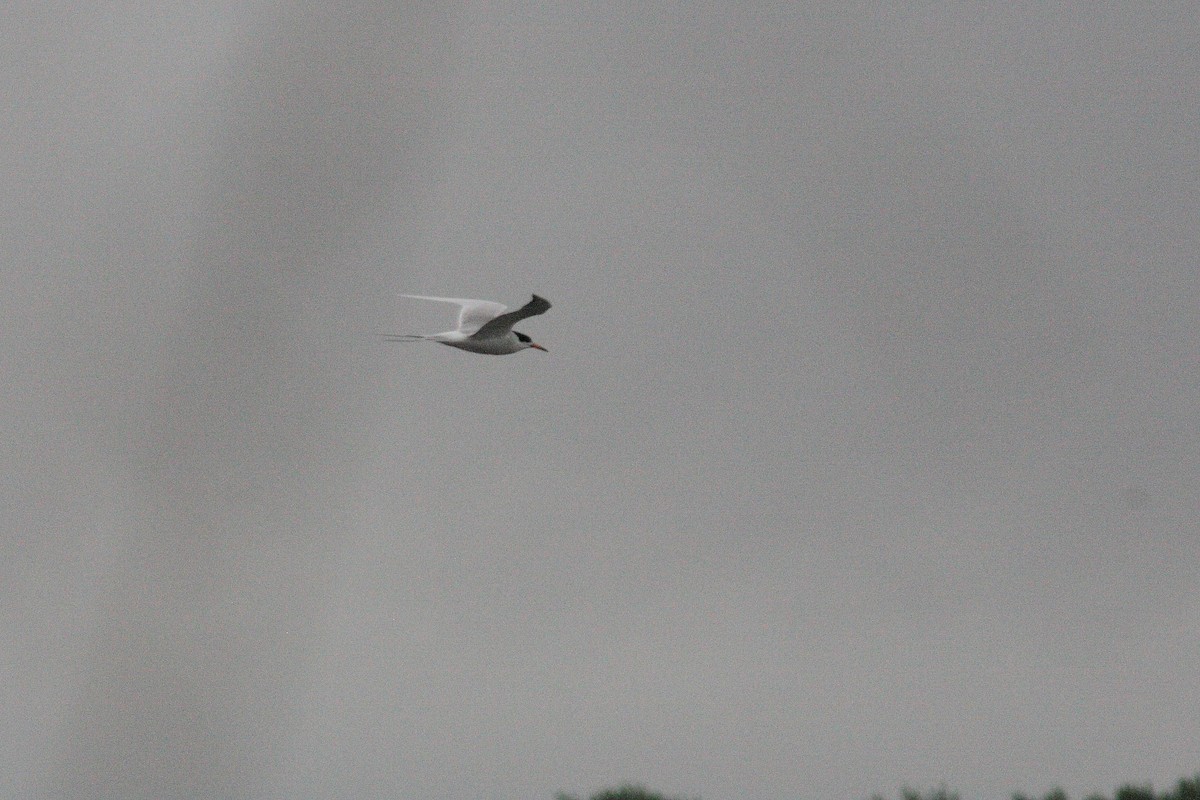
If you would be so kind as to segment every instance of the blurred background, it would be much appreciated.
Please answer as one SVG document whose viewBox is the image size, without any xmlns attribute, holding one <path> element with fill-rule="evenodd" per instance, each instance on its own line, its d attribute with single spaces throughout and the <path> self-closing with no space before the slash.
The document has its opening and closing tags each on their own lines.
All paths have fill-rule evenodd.
<svg viewBox="0 0 1200 800">
<path fill-rule="evenodd" d="M 548 798 L 632 781 L 704 799 L 855 798 L 945 782 L 970 799 L 1062 786 L 1075 795 L 1131 782 L 1166 785 L 1200 765 L 1200 596 L 1195 592 L 1200 502 L 1200 141 L 1200 24 L 1190 3 L 437 4 L 260 2 L 21 4 L 6 14 L 2 172 L 0 600 L 0 794 L 11 797 L 172 798 Z M 399 298 L 402 292 L 484 298 L 519 306 L 535 291 L 555 305 L 520 328 L 550 350 L 491 359 L 433 345 L 387 345 L 376 335 L 451 329 L 453 308 Z"/>
</svg>

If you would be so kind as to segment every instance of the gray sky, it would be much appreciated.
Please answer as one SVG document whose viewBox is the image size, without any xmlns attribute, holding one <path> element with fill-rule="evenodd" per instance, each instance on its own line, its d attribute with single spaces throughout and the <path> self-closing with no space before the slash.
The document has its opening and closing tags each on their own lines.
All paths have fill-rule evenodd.
<svg viewBox="0 0 1200 800">
<path fill-rule="evenodd" d="M 944 781 L 972 800 L 1064 785 L 1073 795 L 1130 781 L 1166 784 L 1200 766 L 1200 594 L 1195 593 L 1200 486 L 1200 26 L 1192 3 L 1152 3 L 420 4 L 360 2 L 120 3 L 82 11 L 29 2 L 6 16 L 3 173 L 3 517 L 0 521 L 0 794 L 14 797 L 545 798 L 630 781 L 709 800 L 859 799 Z M 536 290 L 555 308 L 521 327 L 551 350 L 490 359 L 432 345 L 386 346 L 374 333 L 445 330 L 453 310 L 398 298 L 403 291 L 523 302 Z"/>
</svg>

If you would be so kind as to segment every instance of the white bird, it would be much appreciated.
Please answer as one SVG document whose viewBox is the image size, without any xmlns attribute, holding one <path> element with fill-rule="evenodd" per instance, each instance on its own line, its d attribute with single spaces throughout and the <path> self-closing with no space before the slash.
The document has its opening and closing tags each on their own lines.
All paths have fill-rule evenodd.
<svg viewBox="0 0 1200 800">
<path fill-rule="evenodd" d="M 456 330 L 430 335 L 415 335 L 383 334 L 385 340 L 396 342 L 433 341 L 471 352 L 492 355 L 501 355 L 514 353 L 530 348 L 548 352 L 545 348 L 533 342 L 529 336 L 513 330 L 513 325 L 523 319 L 545 313 L 552 305 L 546 300 L 536 295 L 527 303 L 517 310 L 506 313 L 507 307 L 498 303 L 481 300 L 423 296 L 405 294 L 401 296 L 410 298 L 452 303 L 461 306 Z"/>
</svg>

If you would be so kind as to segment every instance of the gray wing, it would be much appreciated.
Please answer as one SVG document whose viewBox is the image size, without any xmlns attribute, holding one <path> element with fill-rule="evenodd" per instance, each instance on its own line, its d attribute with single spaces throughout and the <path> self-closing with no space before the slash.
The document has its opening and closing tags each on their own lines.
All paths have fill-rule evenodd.
<svg viewBox="0 0 1200 800">
<path fill-rule="evenodd" d="M 551 308 L 551 304 L 541 296 L 533 295 L 531 300 L 519 309 L 497 316 L 479 328 L 474 335 L 479 338 L 486 338 L 502 336 L 506 335 L 516 323 L 523 319 L 542 314 Z"/>
<path fill-rule="evenodd" d="M 420 299 L 457 304 L 461 307 L 457 325 L 457 330 L 469 335 L 474 333 L 487 323 L 505 311 L 507 307 L 499 303 L 482 300 L 426 296 L 404 294 L 400 296 L 416 299 Z"/>
</svg>

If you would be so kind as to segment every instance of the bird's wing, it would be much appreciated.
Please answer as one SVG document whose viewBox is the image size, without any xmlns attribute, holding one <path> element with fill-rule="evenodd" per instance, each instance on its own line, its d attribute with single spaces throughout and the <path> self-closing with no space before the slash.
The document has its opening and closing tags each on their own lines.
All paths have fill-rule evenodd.
<svg viewBox="0 0 1200 800">
<path fill-rule="evenodd" d="M 545 313 L 552 305 L 541 296 L 533 295 L 531 300 L 519 309 L 496 316 L 481 327 L 473 335 L 478 338 L 487 338 L 506 335 L 516 323 L 523 319 Z"/>
<path fill-rule="evenodd" d="M 482 300 L 425 296 L 405 294 L 400 296 L 416 299 L 420 299 L 457 304 L 461 307 L 457 327 L 460 332 L 470 335 L 505 311 L 507 307 L 499 303 Z"/>
</svg>

